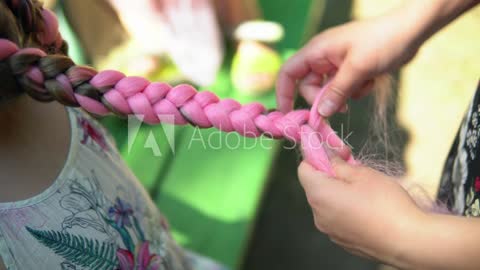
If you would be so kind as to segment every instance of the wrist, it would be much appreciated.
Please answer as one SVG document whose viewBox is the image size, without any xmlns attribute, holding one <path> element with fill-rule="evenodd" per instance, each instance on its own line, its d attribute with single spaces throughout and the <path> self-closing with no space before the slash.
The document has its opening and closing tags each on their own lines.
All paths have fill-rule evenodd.
<svg viewBox="0 0 480 270">
<path fill-rule="evenodd" d="M 389 253 L 386 258 L 385 262 L 395 267 L 402 269 L 415 269 L 418 254 L 416 246 L 418 235 L 421 235 L 430 222 L 431 217 L 429 213 L 425 212 L 418 208 L 413 210 L 411 215 L 407 219 L 405 216 L 401 217 L 394 227 L 392 233 L 392 240 L 390 241 L 391 245 L 389 248 Z"/>
</svg>

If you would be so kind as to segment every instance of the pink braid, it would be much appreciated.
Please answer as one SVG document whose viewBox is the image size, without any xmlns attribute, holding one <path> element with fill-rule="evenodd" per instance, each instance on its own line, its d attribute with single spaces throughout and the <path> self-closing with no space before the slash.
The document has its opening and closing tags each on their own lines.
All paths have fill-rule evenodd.
<svg viewBox="0 0 480 270">
<path fill-rule="evenodd" d="M 311 111 L 305 110 L 296 110 L 285 114 L 278 111 L 270 112 L 260 103 L 241 104 L 231 99 L 220 100 L 214 93 L 207 91 L 198 92 L 194 87 L 185 84 L 172 87 L 168 84 L 156 82 L 152 83 L 142 77 L 127 77 L 120 72 L 111 70 L 98 72 L 89 67 L 76 66 L 72 63 L 58 72 L 46 72 L 46 67 L 42 65 L 41 59 L 57 60 L 41 50 L 30 48 L 19 49 L 14 43 L 0 38 L 0 62 L 25 55 L 38 57 L 40 61 L 29 63 L 18 72 L 12 68 L 14 75 L 25 77 L 36 86 L 33 90 L 43 97 L 49 95 L 67 105 L 77 105 L 89 112 L 101 116 L 107 115 L 112 112 L 122 116 L 134 114 L 147 123 L 152 125 L 169 121 L 161 118 L 162 115 L 175 116 L 170 124 L 181 125 L 189 124 L 203 128 L 214 127 L 225 132 L 236 132 L 247 137 L 258 137 L 264 135 L 277 139 L 284 138 L 301 144 L 306 161 L 318 169 L 332 176 L 334 172 L 328 157 L 325 144 L 336 150 L 341 158 L 355 164 L 350 151 L 327 123 L 315 110 L 316 103 Z M 44 24 L 48 28 L 41 37 L 46 42 L 58 42 L 58 24 L 53 13 L 47 12 L 44 16 L 48 22 Z M 59 85 L 62 90 L 61 94 L 52 91 L 50 85 Z"/>
</svg>

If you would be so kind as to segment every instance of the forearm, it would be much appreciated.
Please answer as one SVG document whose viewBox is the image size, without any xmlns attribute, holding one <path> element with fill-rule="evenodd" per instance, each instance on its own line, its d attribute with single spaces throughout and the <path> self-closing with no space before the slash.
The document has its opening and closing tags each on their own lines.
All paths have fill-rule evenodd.
<svg viewBox="0 0 480 270">
<path fill-rule="evenodd" d="M 404 27 L 406 32 L 405 33 L 410 39 L 413 47 L 419 47 L 428 39 L 437 32 L 460 16 L 467 11 L 480 3 L 480 0 L 410 0 L 393 13 L 394 16 L 398 16 L 398 19 Z"/>
<path fill-rule="evenodd" d="M 413 222 L 412 226 L 399 235 L 398 244 L 398 253 L 393 256 L 391 262 L 396 266 L 407 269 L 480 269 L 480 256 L 477 254 L 480 249 L 480 219 L 469 218 L 454 216 L 431 214 L 427 214 L 420 220 Z"/>
</svg>

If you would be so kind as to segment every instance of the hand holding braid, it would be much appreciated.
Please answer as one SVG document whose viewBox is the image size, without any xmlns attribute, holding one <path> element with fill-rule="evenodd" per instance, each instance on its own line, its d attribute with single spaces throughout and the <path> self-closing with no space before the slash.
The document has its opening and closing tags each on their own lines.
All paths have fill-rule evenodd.
<svg viewBox="0 0 480 270">
<path fill-rule="evenodd" d="M 199 92 L 189 85 L 180 85 L 173 87 L 167 84 L 156 82 L 152 83 L 142 77 L 128 77 L 117 71 L 110 70 L 98 72 L 92 68 L 83 66 L 76 66 L 69 57 L 57 54 L 49 55 L 42 50 L 35 48 L 20 48 L 14 43 L 5 39 L 0 39 L 0 63 L 7 63 L 11 73 L 22 89 L 35 99 L 42 101 L 51 101 L 56 100 L 67 106 L 79 106 L 92 114 L 103 116 L 112 112 L 120 116 L 134 114 L 147 123 L 156 124 L 163 122 L 179 125 L 189 124 L 203 128 L 213 127 L 226 132 L 235 132 L 248 137 L 258 137 L 264 135 L 278 139 L 282 138 L 301 143 L 307 161 L 320 170 L 329 174 L 333 174 L 327 154 L 324 148 L 326 144 L 337 151 L 342 158 L 354 163 L 349 149 L 315 110 L 297 110 L 286 114 L 276 111 L 269 113 L 261 103 L 254 103 L 243 105 L 232 99 L 220 100 L 214 93 L 207 91 Z M 47 31 L 51 37 L 58 36 L 50 33 L 58 33 L 58 24 L 53 14 L 44 10 L 43 14 Z M 173 116 L 173 122 L 171 117 L 163 119 L 164 115 Z M 49 40 L 56 42 L 57 38 Z"/>
</svg>

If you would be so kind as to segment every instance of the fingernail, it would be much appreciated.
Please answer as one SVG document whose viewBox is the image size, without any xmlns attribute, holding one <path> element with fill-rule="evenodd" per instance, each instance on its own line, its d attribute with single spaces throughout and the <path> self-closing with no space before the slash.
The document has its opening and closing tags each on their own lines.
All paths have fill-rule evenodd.
<svg viewBox="0 0 480 270">
<path fill-rule="evenodd" d="M 333 101 L 329 100 L 325 100 L 319 105 L 318 110 L 318 112 L 324 117 L 328 117 L 335 113 L 337 109 L 337 107 L 335 103 Z"/>
<path fill-rule="evenodd" d="M 334 150 L 327 146 L 328 147 L 324 147 L 325 152 L 328 157 L 330 160 L 338 156 L 336 152 Z"/>
</svg>

